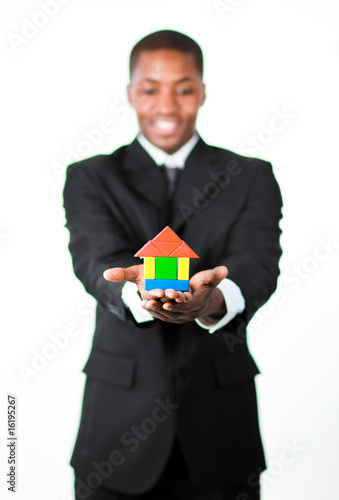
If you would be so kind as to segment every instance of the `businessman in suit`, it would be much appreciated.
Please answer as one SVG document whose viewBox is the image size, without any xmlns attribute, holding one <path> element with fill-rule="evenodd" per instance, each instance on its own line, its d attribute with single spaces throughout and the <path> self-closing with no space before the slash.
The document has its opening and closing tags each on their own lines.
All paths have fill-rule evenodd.
<svg viewBox="0 0 339 500">
<path fill-rule="evenodd" d="M 259 475 L 266 467 L 259 430 L 254 379 L 258 369 L 248 350 L 246 339 L 246 325 L 259 307 L 266 302 L 275 289 L 279 272 L 281 200 L 280 191 L 269 163 L 207 145 L 196 132 L 197 113 L 205 99 L 202 50 L 191 38 L 167 29 L 144 37 L 132 50 L 130 62 L 131 80 L 128 90 L 129 101 L 137 113 L 140 132 L 134 141 L 109 155 L 100 155 L 69 166 L 64 192 L 64 203 L 75 274 L 98 302 L 93 346 L 84 370 L 87 376 L 80 426 L 71 462 L 76 474 L 76 500 L 159 499 L 251 500 L 260 496 Z M 161 231 L 168 224 L 200 257 L 191 261 L 190 291 L 158 290 L 144 291 L 143 268 L 132 255 Z"/>
</svg>

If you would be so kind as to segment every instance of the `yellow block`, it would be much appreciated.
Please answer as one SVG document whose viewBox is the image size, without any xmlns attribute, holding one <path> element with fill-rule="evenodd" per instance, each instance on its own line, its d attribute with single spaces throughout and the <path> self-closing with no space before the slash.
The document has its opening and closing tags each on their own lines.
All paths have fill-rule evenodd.
<svg viewBox="0 0 339 500">
<path fill-rule="evenodd" d="M 179 258 L 178 269 L 178 279 L 181 280 L 188 280 L 189 278 L 189 258 Z"/>
<path fill-rule="evenodd" d="M 155 279 L 155 257 L 145 257 L 144 260 L 144 278 L 147 279 Z"/>
</svg>

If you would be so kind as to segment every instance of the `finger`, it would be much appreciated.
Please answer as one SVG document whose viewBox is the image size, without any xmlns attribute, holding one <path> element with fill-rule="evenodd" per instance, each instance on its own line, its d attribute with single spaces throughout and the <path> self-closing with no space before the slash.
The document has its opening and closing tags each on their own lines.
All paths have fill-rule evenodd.
<svg viewBox="0 0 339 500">
<path fill-rule="evenodd" d="M 184 292 L 184 302 L 186 303 L 192 300 L 192 294 L 189 292 Z"/>
<path fill-rule="evenodd" d="M 166 290 L 165 291 L 165 296 L 172 301 L 175 301 L 176 303 L 180 303 L 184 302 L 188 300 L 188 296 L 185 296 L 185 292 L 179 291 L 177 291 L 173 289 L 168 289 Z"/>
<path fill-rule="evenodd" d="M 158 301 L 154 300 L 148 300 L 146 299 L 141 302 L 141 307 L 142 307 L 147 310 L 158 311 L 160 312 L 162 308 L 161 304 Z"/>
<path fill-rule="evenodd" d="M 225 278 L 226 278 L 228 274 L 228 270 L 226 266 L 218 266 L 213 269 L 216 280 L 220 282 L 221 281 Z"/>
<path fill-rule="evenodd" d="M 173 309 L 175 306 L 175 302 L 167 302 L 162 305 L 162 309 L 167 312 L 171 312 L 175 309 Z"/>
<path fill-rule="evenodd" d="M 186 303 L 192 300 L 192 294 L 189 292 L 181 292 L 181 294 L 177 297 L 174 299 L 167 298 L 166 296 L 160 299 L 162 303 L 172 302 L 173 303 Z"/>
<path fill-rule="evenodd" d="M 182 313 L 178 313 L 174 314 L 163 309 L 159 310 L 158 308 L 154 308 L 150 307 L 151 308 L 146 308 L 147 311 L 155 317 L 163 321 L 178 324 L 187 321 L 183 315 Z"/>
<path fill-rule="evenodd" d="M 187 302 L 192 299 L 192 293 L 188 292 L 177 291 L 173 289 L 168 289 L 164 290 L 158 289 L 153 291 L 149 294 L 146 292 L 143 293 L 143 298 L 146 298 L 150 300 L 153 298 L 158 299 L 163 303 L 170 302 L 174 302 L 178 303 Z"/>
<path fill-rule="evenodd" d="M 168 302 L 164 304 L 159 301 L 153 300 L 146 300 L 142 301 L 142 307 L 147 310 L 151 313 L 155 313 L 160 314 L 164 316 L 166 316 L 167 319 L 172 320 L 176 320 L 178 316 L 184 312 L 182 308 L 183 307 L 178 305 L 178 311 L 176 311 L 172 312 L 169 307 L 172 303 L 172 306 L 176 303 L 172 302 Z"/>
<path fill-rule="evenodd" d="M 157 300 L 163 298 L 165 294 L 164 290 L 160 289 L 155 289 L 151 290 L 147 290 L 143 291 L 143 299 L 150 300 Z"/>
<path fill-rule="evenodd" d="M 162 321 L 164 321 L 168 322 L 169 321 L 168 318 L 163 315 L 157 311 L 153 310 L 154 309 L 149 309 L 145 307 L 142 307 L 150 313 L 153 317 Z"/>
<path fill-rule="evenodd" d="M 224 266 L 218 266 L 213 269 L 202 271 L 193 276 L 190 281 L 190 285 L 199 285 L 199 287 L 204 286 L 216 286 L 226 277 L 228 273 L 228 269 Z"/>
<path fill-rule="evenodd" d="M 105 270 L 103 274 L 104 278 L 109 281 L 121 282 L 122 281 L 130 281 L 136 283 L 139 278 L 139 281 L 142 275 L 141 272 L 140 265 L 134 265 L 136 266 L 131 266 L 127 268 L 118 267 Z"/>
<path fill-rule="evenodd" d="M 203 278 L 204 284 L 209 285 L 215 285 L 219 283 L 227 276 L 228 272 L 227 268 L 224 266 L 218 266 L 213 269 L 205 271 L 204 274 Z"/>
<path fill-rule="evenodd" d="M 165 292 L 165 297 L 172 300 L 179 298 L 179 299 L 183 299 L 183 295 L 182 292 L 174 290 L 175 289 L 166 289 Z"/>
<path fill-rule="evenodd" d="M 172 289 L 168 289 L 166 290 L 165 291 L 165 297 L 174 301 L 177 303 L 187 302 L 191 300 L 193 295 L 189 292 L 177 291 Z"/>
<path fill-rule="evenodd" d="M 172 318 L 174 317 L 169 317 L 163 314 L 156 312 L 149 311 L 152 316 L 164 322 L 169 323 L 175 324 L 179 324 L 184 322 L 185 321 L 178 318 L 174 319 Z"/>
<path fill-rule="evenodd" d="M 174 315 L 186 313 L 184 312 L 188 311 L 192 311 L 192 309 L 189 304 L 183 303 L 169 302 L 162 305 L 163 310 L 169 313 Z"/>
<path fill-rule="evenodd" d="M 141 303 L 141 307 L 149 312 L 154 317 L 163 321 L 170 322 L 172 319 L 162 308 L 160 303 L 158 301 L 154 301 L 150 300 L 152 301 L 144 301 Z"/>
</svg>

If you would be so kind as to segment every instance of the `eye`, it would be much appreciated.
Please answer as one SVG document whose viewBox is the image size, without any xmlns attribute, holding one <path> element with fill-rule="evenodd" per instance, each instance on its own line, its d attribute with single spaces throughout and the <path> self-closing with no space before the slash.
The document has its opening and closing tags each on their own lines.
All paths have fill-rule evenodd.
<svg viewBox="0 0 339 500">
<path fill-rule="evenodd" d="M 177 90 L 177 94 L 180 95 L 187 95 L 192 94 L 194 93 L 194 89 L 190 88 L 178 88 Z"/>
<path fill-rule="evenodd" d="M 145 89 L 140 89 L 140 93 L 146 95 L 151 95 L 155 94 L 157 90 L 153 88 L 151 89 L 143 88 Z"/>
</svg>

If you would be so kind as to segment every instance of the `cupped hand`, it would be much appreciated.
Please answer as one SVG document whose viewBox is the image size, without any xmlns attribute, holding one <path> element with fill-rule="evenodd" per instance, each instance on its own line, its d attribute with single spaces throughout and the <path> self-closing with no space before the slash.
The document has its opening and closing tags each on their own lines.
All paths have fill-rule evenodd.
<svg viewBox="0 0 339 500">
<path fill-rule="evenodd" d="M 191 321 L 206 316 L 222 317 L 226 312 L 226 306 L 222 292 L 216 287 L 227 275 L 229 270 L 224 266 L 219 266 L 212 269 L 202 271 L 194 275 L 189 282 L 190 287 L 191 299 L 180 303 L 171 301 L 163 302 L 156 298 L 149 299 L 145 296 L 141 306 L 149 312 L 155 317 L 163 321 L 175 323 L 179 324 Z M 167 296 L 171 290 L 167 290 L 163 293 Z"/>
<path fill-rule="evenodd" d="M 144 301 L 157 301 L 162 304 L 168 302 L 182 303 L 190 301 L 192 297 L 191 292 L 184 292 L 171 289 L 164 290 L 160 289 L 148 290 L 144 290 L 144 266 L 142 265 L 136 265 L 125 268 L 118 267 L 105 270 L 103 275 L 106 280 L 115 282 L 128 281 L 134 283 L 138 286 L 139 294 Z"/>
</svg>

